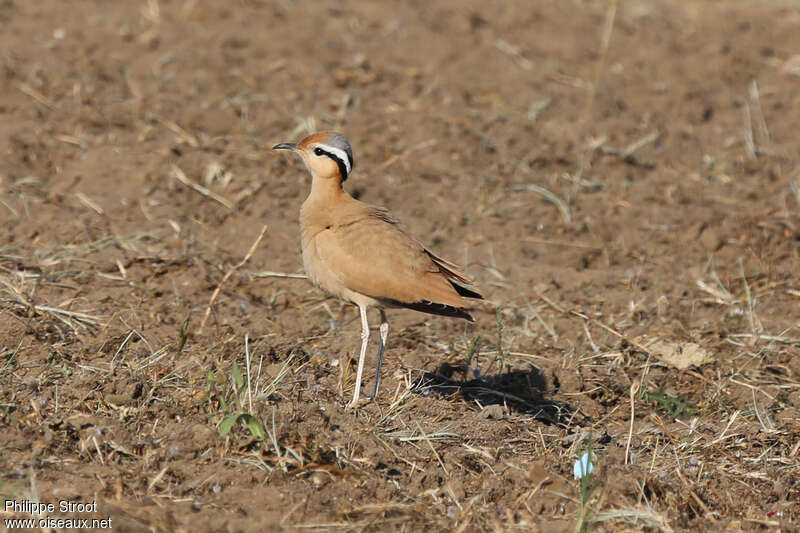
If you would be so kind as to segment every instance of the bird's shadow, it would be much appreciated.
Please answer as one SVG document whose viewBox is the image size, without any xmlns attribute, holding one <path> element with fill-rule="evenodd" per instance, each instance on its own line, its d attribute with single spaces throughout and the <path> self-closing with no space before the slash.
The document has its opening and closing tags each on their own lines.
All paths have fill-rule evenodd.
<svg viewBox="0 0 800 533">
<path fill-rule="evenodd" d="M 445 396 L 459 395 L 468 402 L 477 402 L 484 407 L 495 405 L 505 406 L 511 411 L 532 415 L 536 420 L 555 425 L 566 425 L 577 410 L 568 404 L 544 398 L 547 391 L 547 380 L 541 370 L 535 367 L 525 370 L 516 370 L 495 374 L 478 376 L 472 379 L 466 379 L 471 369 L 453 366 L 444 362 L 435 372 L 423 371 L 413 387 L 414 392 L 421 394 L 437 394 Z M 460 381 L 457 376 L 464 377 Z"/>
</svg>

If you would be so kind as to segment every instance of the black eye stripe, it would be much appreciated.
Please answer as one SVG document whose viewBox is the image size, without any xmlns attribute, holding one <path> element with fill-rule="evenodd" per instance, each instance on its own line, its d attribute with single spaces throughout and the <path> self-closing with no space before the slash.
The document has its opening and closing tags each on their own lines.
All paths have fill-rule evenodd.
<svg viewBox="0 0 800 533">
<path fill-rule="evenodd" d="M 346 164 L 337 156 L 332 153 L 318 147 L 314 149 L 314 153 L 319 156 L 325 155 L 330 158 L 336 162 L 343 180 L 347 179 L 348 175 L 347 168 Z"/>
</svg>

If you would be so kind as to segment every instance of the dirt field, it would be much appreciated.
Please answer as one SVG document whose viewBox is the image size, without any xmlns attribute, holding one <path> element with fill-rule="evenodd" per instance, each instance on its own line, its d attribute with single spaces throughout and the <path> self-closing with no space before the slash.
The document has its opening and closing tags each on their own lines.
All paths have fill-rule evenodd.
<svg viewBox="0 0 800 533">
<path fill-rule="evenodd" d="M 130 2 L 4 0 L 0 2 L 0 463 L 0 489 L 6 501 L 98 502 L 93 514 L 46 512 L 34 518 L 110 518 L 115 531 L 790 531 L 800 527 L 800 141 L 800 4 L 792 1 L 746 2 L 565 1 L 339 2 L 149 0 Z M 323 129 L 342 131 L 355 149 L 355 171 L 345 187 L 366 202 L 386 206 L 436 252 L 465 266 L 487 299 L 475 307 L 476 324 L 406 311 L 389 311 L 391 326 L 380 399 L 349 413 L 360 330 L 357 310 L 286 274 L 300 274 L 298 210 L 310 187 L 303 164 L 269 147 Z M 574 462 L 590 449 L 595 471 L 582 482 L 573 479 Z M 377 346 L 372 336 L 364 392 L 370 388 Z M 2 517 L 31 518 L 31 513 L 3 510 Z"/>
</svg>

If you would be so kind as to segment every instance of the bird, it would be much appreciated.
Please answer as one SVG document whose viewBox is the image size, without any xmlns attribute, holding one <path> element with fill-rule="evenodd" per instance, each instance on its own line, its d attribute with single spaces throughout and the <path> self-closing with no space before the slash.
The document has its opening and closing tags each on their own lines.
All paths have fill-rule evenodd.
<svg viewBox="0 0 800 533">
<path fill-rule="evenodd" d="M 379 389 L 382 362 L 387 342 L 389 325 L 385 308 L 406 308 L 430 314 L 460 318 L 474 322 L 464 298 L 483 299 L 481 294 L 467 287 L 475 282 L 453 263 L 436 255 L 410 234 L 386 208 L 369 205 L 351 196 L 343 187 L 354 168 L 353 150 L 344 134 L 330 131 L 322 131 L 307 136 L 296 143 L 286 142 L 274 145 L 273 150 L 288 150 L 300 156 L 311 175 L 311 190 L 300 210 L 301 245 L 303 266 L 310 281 L 324 292 L 354 304 L 359 308 L 361 323 L 361 345 L 353 396 L 348 408 L 358 404 L 370 328 L 366 312 L 373 307 L 380 311 L 380 338 L 374 389 L 368 401 L 375 401 Z"/>
</svg>

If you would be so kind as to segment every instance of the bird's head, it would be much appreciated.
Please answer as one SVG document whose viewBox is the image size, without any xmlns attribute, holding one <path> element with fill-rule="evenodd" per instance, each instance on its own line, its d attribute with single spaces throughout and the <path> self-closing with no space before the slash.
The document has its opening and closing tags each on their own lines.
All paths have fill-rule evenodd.
<svg viewBox="0 0 800 533">
<path fill-rule="evenodd" d="M 273 150 L 290 150 L 300 155 L 313 177 L 326 178 L 339 178 L 342 182 L 347 179 L 353 168 L 353 155 L 351 147 L 345 136 L 340 133 L 332 132 L 318 132 L 306 137 L 297 143 L 281 143 L 274 146 Z"/>
</svg>

